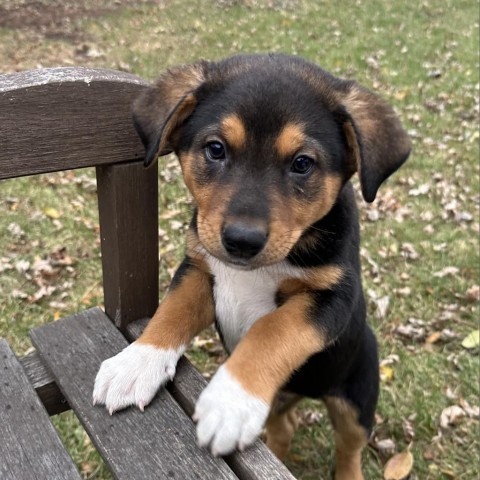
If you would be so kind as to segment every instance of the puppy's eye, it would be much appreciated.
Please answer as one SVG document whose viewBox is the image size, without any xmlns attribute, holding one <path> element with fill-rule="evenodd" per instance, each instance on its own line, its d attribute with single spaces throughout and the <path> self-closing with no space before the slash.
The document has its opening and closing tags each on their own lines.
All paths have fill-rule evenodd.
<svg viewBox="0 0 480 480">
<path fill-rule="evenodd" d="M 304 175 L 309 173 L 312 169 L 314 165 L 314 160 L 306 155 L 300 155 L 294 159 L 291 165 L 291 172 L 298 174 Z"/>
<path fill-rule="evenodd" d="M 226 153 L 224 145 L 218 141 L 211 141 L 206 145 L 205 150 L 207 158 L 212 161 L 223 161 L 226 157 Z"/>
</svg>

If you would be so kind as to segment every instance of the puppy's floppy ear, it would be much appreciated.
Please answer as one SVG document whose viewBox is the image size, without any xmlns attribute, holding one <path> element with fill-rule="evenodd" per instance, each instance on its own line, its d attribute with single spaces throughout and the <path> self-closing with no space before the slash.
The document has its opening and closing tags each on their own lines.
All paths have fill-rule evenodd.
<svg viewBox="0 0 480 480">
<path fill-rule="evenodd" d="M 158 79 L 153 86 L 149 87 L 133 102 L 133 118 L 135 127 L 146 149 L 146 154 L 143 165 L 147 166 L 158 157 L 172 152 L 174 147 L 172 140 L 173 135 L 177 128 L 192 114 L 197 102 L 195 91 L 205 80 L 205 74 L 206 62 L 200 62 L 195 64 L 173 68 L 169 70 Z"/>
<path fill-rule="evenodd" d="M 376 196 L 377 191 L 381 184 L 406 161 L 410 153 L 411 147 L 410 139 L 403 128 L 399 119 L 389 105 L 376 95 L 353 82 L 348 82 L 348 87 L 342 96 L 341 103 L 348 113 L 347 118 L 343 123 L 344 130 L 348 145 L 353 167 L 359 174 L 363 197 L 368 202 L 373 202 Z"/>
</svg>

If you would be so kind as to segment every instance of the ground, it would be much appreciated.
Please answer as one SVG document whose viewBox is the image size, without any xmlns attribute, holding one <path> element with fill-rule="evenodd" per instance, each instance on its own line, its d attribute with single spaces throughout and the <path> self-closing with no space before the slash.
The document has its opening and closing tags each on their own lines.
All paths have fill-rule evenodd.
<svg viewBox="0 0 480 480">
<path fill-rule="evenodd" d="M 216 59 L 235 52 L 276 51 L 299 54 L 318 63 L 339 76 L 354 78 L 392 102 L 413 139 L 414 149 L 408 162 L 380 191 L 376 202 L 369 206 L 359 198 L 362 221 L 362 262 L 371 323 L 380 341 L 382 388 L 375 431 L 363 461 L 367 479 L 382 478 L 387 460 L 399 452 L 410 451 L 413 457 L 412 479 L 473 479 L 478 477 L 479 427 L 478 423 L 478 334 L 479 260 L 478 5 L 471 1 L 434 0 L 395 2 L 371 0 L 337 3 L 311 0 L 165 0 L 161 1 L 115 0 L 100 2 L 89 0 L 0 0 L 0 72 L 7 73 L 39 67 L 82 65 L 122 69 L 151 80 L 168 66 L 203 58 Z M 94 171 L 85 170 L 0 182 L 0 331 L 21 355 L 31 349 L 28 329 L 102 302 Z M 175 158 L 169 156 L 161 162 L 160 219 L 161 286 L 163 292 L 183 252 L 182 237 L 191 207 Z M 328 478 L 332 462 L 331 433 L 322 405 L 307 401 L 301 408 L 302 423 L 286 463 L 299 479 Z M 70 413 L 57 417 L 56 424 L 85 478 L 111 478 L 97 457 L 87 436 Z M 210 331 L 194 340 L 189 355 L 208 377 L 225 358 L 216 336 Z M 405 465 L 410 455 L 395 458 Z"/>
</svg>

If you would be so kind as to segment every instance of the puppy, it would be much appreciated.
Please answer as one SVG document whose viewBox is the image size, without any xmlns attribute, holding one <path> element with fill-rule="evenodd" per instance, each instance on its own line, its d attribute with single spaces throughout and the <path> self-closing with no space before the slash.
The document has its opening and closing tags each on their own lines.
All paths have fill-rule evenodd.
<svg viewBox="0 0 480 480">
<path fill-rule="evenodd" d="M 187 252 L 165 298 L 140 338 L 114 357 L 103 362 L 94 384 L 94 403 L 104 404 L 110 413 L 135 404 L 142 412 L 161 386 L 174 376 L 176 364 L 193 337 L 214 322 L 229 356 L 199 398 L 194 416 L 200 446 L 209 446 L 214 455 L 223 455 L 250 445 L 266 426 L 266 443 L 282 459 L 285 455 L 296 426 L 294 407 L 305 396 L 324 400 L 336 434 L 336 480 L 361 480 L 361 452 L 372 428 L 379 387 L 377 348 L 373 332 L 367 325 L 360 267 L 358 213 L 350 178 L 357 171 L 365 201 L 372 202 L 381 183 L 403 164 L 410 152 L 410 141 L 393 111 L 379 97 L 352 81 L 340 80 L 306 60 L 284 55 L 247 55 L 175 68 L 162 75 L 134 104 L 134 123 L 146 148 L 145 166 L 173 150 L 179 158 L 185 182 L 196 204 L 187 236 Z"/>
</svg>

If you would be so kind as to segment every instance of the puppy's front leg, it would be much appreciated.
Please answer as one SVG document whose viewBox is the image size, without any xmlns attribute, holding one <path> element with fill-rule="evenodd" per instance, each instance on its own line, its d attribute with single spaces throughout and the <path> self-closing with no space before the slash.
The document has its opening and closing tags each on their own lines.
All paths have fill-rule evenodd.
<svg viewBox="0 0 480 480">
<path fill-rule="evenodd" d="M 210 274 L 200 261 L 191 259 L 187 257 L 176 272 L 169 291 L 139 339 L 115 356 L 103 362 L 96 377 L 93 394 L 93 404 L 104 404 L 110 413 L 135 404 L 141 411 L 148 405 L 162 385 L 174 377 L 177 361 L 186 349 L 191 339 L 203 329 L 214 321 L 214 308 Z"/>
<path fill-rule="evenodd" d="M 308 293 L 301 293 L 291 297 L 286 303 L 271 313 L 261 318 L 254 324 L 226 362 L 216 374 L 197 402 L 194 418 L 197 422 L 197 432 L 199 444 L 203 446 L 209 445 L 214 455 L 225 455 L 236 448 L 243 449 L 254 441 L 261 431 L 276 393 L 294 371 L 298 368 L 312 355 L 325 347 L 325 337 L 321 329 L 310 317 L 312 306 L 312 296 Z"/>
</svg>

